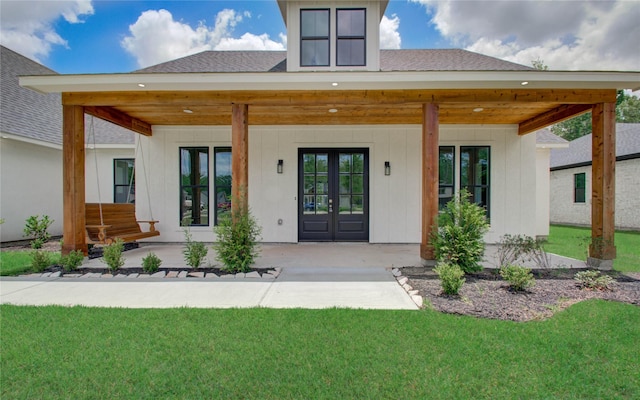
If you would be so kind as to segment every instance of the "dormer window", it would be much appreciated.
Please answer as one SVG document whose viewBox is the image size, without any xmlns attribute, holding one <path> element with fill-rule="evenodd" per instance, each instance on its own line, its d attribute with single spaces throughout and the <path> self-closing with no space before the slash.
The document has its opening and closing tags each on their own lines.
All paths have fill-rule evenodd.
<svg viewBox="0 0 640 400">
<path fill-rule="evenodd" d="M 366 42 L 366 18 L 365 9 L 336 9 L 337 31 L 337 39 L 336 66 L 362 66 L 366 65 L 366 58 L 365 54 Z"/>
<path fill-rule="evenodd" d="M 330 41 L 330 24 L 329 9 L 303 9 L 300 14 L 301 18 L 301 66 L 330 66 L 330 61 L 329 45 Z"/>
</svg>

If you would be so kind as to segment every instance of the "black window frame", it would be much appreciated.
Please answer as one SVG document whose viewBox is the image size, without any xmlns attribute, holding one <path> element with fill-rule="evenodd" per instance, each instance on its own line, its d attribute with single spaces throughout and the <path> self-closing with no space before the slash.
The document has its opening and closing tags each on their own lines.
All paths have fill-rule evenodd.
<svg viewBox="0 0 640 400">
<path fill-rule="evenodd" d="M 300 67 L 327 67 L 331 65 L 331 39 L 330 41 L 331 33 L 331 10 L 328 8 L 305 8 L 300 10 Z M 303 13 L 311 11 L 315 12 L 322 11 L 327 12 L 327 36 L 304 36 L 303 33 L 302 20 L 303 22 Z M 303 64 L 303 43 L 306 41 L 321 41 L 326 42 L 327 46 L 327 64 Z"/>
<path fill-rule="evenodd" d="M 580 173 L 574 173 L 574 203 L 578 204 L 582 204 L 586 203 L 586 172 Z M 579 187 L 579 178 L 582 178 L 582 187 Z"/>
<path fill-rule="evenodd" d="M 209 226 L 210 224 L 210 149 L 206 146 L 186 146 L 182 147 L 179 147 L 179 177 L 180 181 L 179 186 L 179 208 L 180 224 L 184 226 Z M 183 177 L 182 164 L 183 160 L 182 155 L 184 150 L 201 151 L 205 151 L 207 158 L 207 174 L 206 185 L 200 184 L 195 184 L 183 185 Z M 192 213 L 189 224 L 185 225 L 185 220 L 190 217 L 185 217 L 184 200 L 183 198 L 184 188 L 205 188 L 207 195 L 207 210 L 205 223 L 202 223 L 202 217 L 200 207 L 196 208 L 193 207 L 193 197 L 192 200 Z M 194 210 L 198 209 L 200 223 L 194 223 Z M 198 156 L 198 165 L 200 168 L 199 158 Z M 193 171 L 193 163 L 191 168 Z M 201 171 L 199 167 L 197 171 Z"/>
<path fill-rule="evenodd" d="M 214 225 L 218 225 L 220 216 L 219 213 L 221 209 L 227 209 L 230 213 L 231 205 L 232 181 L 232 169 L 230 164 L 229 169 L 228 183 L 223 184 L 219 183 L 218 176 L 218 153 L 229 153 L 232 157 L 232 150 L 231 146 L 222 146 L 220 147 L 214 147 L 214 158 L 213 162 L 214 170 L 214 193 L 215 197 L 214 220 Z M 229 189 L 225 191 L 225 195 L 230 196 L 225 199 L 225 203 L 223 206 L 218 197 L 218 193 L 220 189 Z"/>
<path fill-rule="evenodd" d="M 449 201 L 455 197 L 456 164 L 456 150 L 455 146 L 439 146 L 439 159 L 438 172 L 439 170 L 438 185 L 439 209 L 442 210 L 446 205 Z M 441 168 L 442 158 L 442 151 L 446 149 L 449 150 L 451 154 L 451 183 L 443 183 L 442 177 L 443 169 Z M 451 192 L 451 196 L 446 196 L 442 191 L 447 188 L 450 188 Z"/>
<path fill-rule="evenodd" d="M 337 8 L 336 11 L 336 66 L 366 66 L 367 64 L 366 37 L 367 27 L 367 16 L 365 8 Z M 358 35 L 340 35 L 339 28 L 339 20 L 341 11 L 362 11 L 364 19 L 364 30 L 362 36 Z M 362 64 L 346 63 L 341 63 L 339 55 L 339 44 L 341 40 L 344 41 L 362 40 L 363 52 L 363 57 Z"/>
<path fill-rule="evenodd" d="M 128 188 L 123 192 L 128 193 L 128 199 L 134 199 L 128 203 L 131 204 L 135 204 L 135 158 L 114 158 L 113 161 L 113 202 L 117 204 L 118 203 L 126 203 L 126 201 L 124 202 L 119 201 L 118 196 L 118 188 L 123 187 Z M 125 183 L 118 183 L 117 164 L 120 162 L 130 162 L 132 174 L 132 179 Z"/>
<path fill-rule="evenodd" d="M 486 145 L 484 146 L 460 146 L 460 156 L 459 167 L 460 181 L 459 186 L 460 190 L 465 189 L 469 192 L 471 202 L 478 204 L 486 210 L 487 217 L 490 217 L 491 192 L 491 146 Z M 479 151 L 486 148 L 487 152 L 487 160 L 486 183 L 484 184 L 476 182 L 476 176 L 475 165 L 476 167 Z M 469 165 L 472 166 L 471 177 L 472 179 L 465 185 L 463 181 L 463 174 L 466 173 L 462 164 L 464 159 L 463 154 L 466 154 L 469 150 L 473 150 L 469 160 Z M 486 191 L 486 204 L 482 204 L 476 195 L 476 188 L 485 189 Z"/>
</svg>

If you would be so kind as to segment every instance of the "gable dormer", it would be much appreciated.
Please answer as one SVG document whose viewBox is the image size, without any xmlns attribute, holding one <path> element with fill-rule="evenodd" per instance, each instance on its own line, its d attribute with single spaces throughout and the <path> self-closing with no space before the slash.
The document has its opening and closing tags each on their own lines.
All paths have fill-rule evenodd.
<svg viewBox="0 0 640 400">
<path fill-rule="evenodd" d="M 305 0 L 279 0 L 278 3 L 287 28 L 287 71 L 336 71 L 345 70 L 368 71 L 378 71 L 380 67 L 379 30 L 380 22 L 389 0 L 348 1 L 340 0 L 327 1 Z"/>
</svg>

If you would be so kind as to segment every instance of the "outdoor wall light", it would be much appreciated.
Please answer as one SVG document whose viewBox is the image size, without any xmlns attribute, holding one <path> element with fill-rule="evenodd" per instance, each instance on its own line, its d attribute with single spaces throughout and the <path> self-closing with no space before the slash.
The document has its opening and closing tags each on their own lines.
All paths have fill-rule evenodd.
<svg viewBox="0 0 640 400">
<path fill-rule="evenodd" d="M 388 176 L 391 174 L 391 170 L 390 163 L 389 161 L 385 161 L 384 168 L 385 175 Z"/>
<path fill-rule="evenodd" d="M 277 172 L 278 174 L 282 174 L 283 172 L 283 160 L 281 159 L 279 159 L 277 165 Z"/>
</svg>

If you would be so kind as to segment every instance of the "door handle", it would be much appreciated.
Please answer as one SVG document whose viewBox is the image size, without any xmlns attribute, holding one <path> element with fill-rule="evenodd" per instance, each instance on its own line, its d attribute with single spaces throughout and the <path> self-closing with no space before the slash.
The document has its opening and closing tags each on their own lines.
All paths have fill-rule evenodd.
<svg viewBox="0 0 640 400">
<path fill-rule="evenodd" d="M 329 209 L 328 212 L 331 213 L 333 212 L 333 201 L 334 200 L 330 199 L 328 201 L 329 204 L 328 205 Z"/>
</svg>

